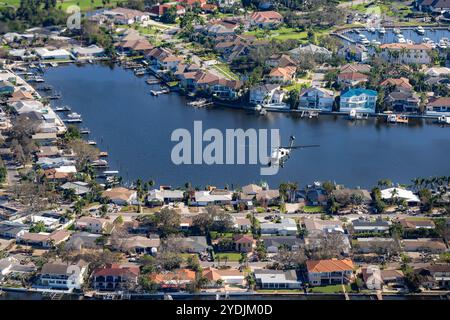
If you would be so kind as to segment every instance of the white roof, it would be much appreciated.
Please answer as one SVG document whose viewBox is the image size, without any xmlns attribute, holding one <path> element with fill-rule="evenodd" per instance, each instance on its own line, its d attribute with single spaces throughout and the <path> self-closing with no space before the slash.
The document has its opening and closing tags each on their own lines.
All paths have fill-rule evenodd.
<svg viewBox="0 0 450 320">
<path fill-rule="evenodd" d="M 209 191 L 196 191 L 195 194 L 195 200 L 198 202 L 205 202 L 224 201 L 231 201 L 232 199 L 232 195 L 231 193 L 225 194 L 212 194 L 211 195 Z"/>
<path fill-rule="evenodd" d="M 77 171 L 75 166 L 71 165 L 69 166 L 62 166 L 58 168 L 55 168 L 56 172 L 63 173 L 76 173 Z"/>
<path fill-rule="evenodd" d="M 381 191 L 381 195 L 382 199 L 391 199 L 395 197 L 397 198 L 406 200 L 408 202 L 420 202 L 420 200 L 412 191 L 396 187 L 392 187 L 394 188 L 390 188 L 382 190 Z"/>
<path fill-rule="evenodd" d="M 92 45 L 88 47 L 84 47 L 78 46 L 73 48 L 72 51 L 73 52 L 76 54 L 99 54 L 104 52 L 104 49 L 96 45 Z"/>
<path fill-rule="evenodd" d="M 38 55 L 43 58 L 50 58 L 56 56 L 71 56 L 71 55 L 68 51 L 64 49 L 60 49 L 50 50 L 46 48 L 36 48 L 35 50 Z"/>
</svg>

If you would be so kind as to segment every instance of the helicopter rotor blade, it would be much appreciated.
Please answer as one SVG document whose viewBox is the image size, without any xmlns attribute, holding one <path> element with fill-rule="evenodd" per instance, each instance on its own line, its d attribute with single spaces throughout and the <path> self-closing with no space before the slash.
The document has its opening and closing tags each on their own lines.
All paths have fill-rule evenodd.
<svg viewBox="0 0 450 320">
<path fill-rule="evenodd" d="M 309 148 L 314 147 L 318 147 L 321 145 L 297 145 L 299 146 L 286 147 L 282 147 L 280 148 L 291 149 L 298 149 Z"/>
</svg>

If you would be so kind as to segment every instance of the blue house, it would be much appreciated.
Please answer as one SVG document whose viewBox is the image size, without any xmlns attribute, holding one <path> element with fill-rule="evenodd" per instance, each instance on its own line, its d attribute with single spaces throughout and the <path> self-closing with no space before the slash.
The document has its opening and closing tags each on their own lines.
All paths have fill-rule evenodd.
<svg viewBox="0 0 450 320">
<path fill-rule="evenodd" d="M 6 81 L 1 81 L 0 84 L 0 95 L 10 95 L 14 92 L 15 88 L 14 87 L 10 82 Z"/>
<path fill-rule="evenodd" d="M 363 113 L 375 113 L 377 96 L 377 91 L 360 88 L 353 88 L 355 89 L 350 89 L 341 94 L 340 101 L 340 112 L 350 112 L 353 108 L 356 112 Z"/>
</svg>

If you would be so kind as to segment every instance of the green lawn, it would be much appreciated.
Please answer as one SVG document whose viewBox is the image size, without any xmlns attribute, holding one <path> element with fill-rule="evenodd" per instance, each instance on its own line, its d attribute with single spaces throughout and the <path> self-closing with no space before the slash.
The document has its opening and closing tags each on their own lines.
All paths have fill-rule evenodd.
<svg viewBox="0 0 450 320">
<path fill-rule="evenodd" d="M 325 212 L 325 211 L 324 207 L 320 206 L 305 206 L 301 209 L 306 213 L 320 213 Z"/>
<path fill-rule="evenodd" d="M 316 293 L 341 293 L 343 292 L 342 287 L 342 285 L 331 285 L 327 286 L 313 287 L 309 289 L 309 292 Z M 350 286 L 346 285 L 345 288 L 347 292 L 350 292 L 351 290 Z"/>
<path fill-rule="evenodd" d="M 68 8 L 69 6 L 74 5 L 78 5 L 81 9 L 83 11 L 93 10 L 97 8 L 101 8 L 104 7 L 102 0 L 57 0 L 57 7 L 60 7 L 64 10 Z M 18 7 L 20 4 L 20 0 L 1 0 L 0 5 L 12 5 Z M 112 7 L 116 5 L 119 1 L 120 0 L 111 0 L 109 4 L 105 5 L 108 7 Z"/>
<path fill-rule="evenodd" d="M 290 40 L 288 39 L 297 40 L 307 40 L 307 32 L 305 31 L 298 31 L 297 29 L 285 27 L 281 27 L 281 28 L 274 30 L 268 30 L 260 29 L 252 31 L 250 31 L 244 34 L 250 35 L 254 35 L 258 38 L 271 38 L 279 40 Z"/>
<path fill-rule="evenodd" d="M 228 257 L 228 261 L 233 262 L 237 262 L 240 260 L 241 256 L 241 254 L 239 253 L 216 253 L 215 255 L 215 259 L 217 262 L 219 257 L 220 259 L 220 261 L 224 263 L 225 257 Z"/>
<path fill-rule="evenodd" d="M 217 65 L 213 65 L 213 68 L 228 78 L 232 79 L 233 80 L 239 80 L 239 77 L 231 71 L 231 70 L 228 65 L 224 64 L 215 64 Z"/>
</svg>

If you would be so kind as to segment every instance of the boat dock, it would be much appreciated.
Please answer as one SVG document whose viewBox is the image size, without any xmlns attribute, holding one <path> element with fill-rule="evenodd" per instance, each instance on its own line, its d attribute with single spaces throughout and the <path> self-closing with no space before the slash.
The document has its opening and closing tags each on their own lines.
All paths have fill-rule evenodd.
<svg viewBox="0 0 450 320">
<path fill-rule="evenodd" d="M 199 99 L 201 100 L 192 101 L 187 103 L 188 106 L 199 107 L 204 107 L 209 106 L 215 104 L 212 101 L 204 99 Z"/>
<path fill-rule="evenodd" d="M 152 90 L 150 91 L 153 96 L 157 96 L 161 94 L 166 94 L 170 93 L 170 90 L 168 89 L 163 89 L 159 90 Z"/>
</svg>

